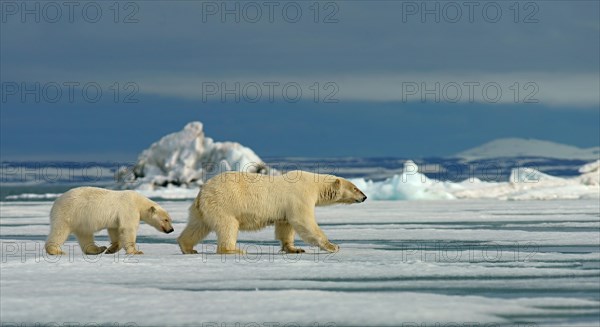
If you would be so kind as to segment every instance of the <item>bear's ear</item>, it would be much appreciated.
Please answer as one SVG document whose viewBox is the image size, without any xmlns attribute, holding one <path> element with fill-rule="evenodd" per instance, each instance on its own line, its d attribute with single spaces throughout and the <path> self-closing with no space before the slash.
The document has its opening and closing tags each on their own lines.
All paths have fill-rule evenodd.
<svg viewBox="0 0 600 327">
<path fill-rule="evenodd" d="M 152 205 L 149 209 L 149 212 L 152 214 L 156 213 L 157 209 L 153 206 Z"/>
<path fill-rule="evenodd" d="M 340 189 L 341 185 L 341 181 L 339 178 L 335 180 L 332 184 L 333 189 Z"/>
</svg>

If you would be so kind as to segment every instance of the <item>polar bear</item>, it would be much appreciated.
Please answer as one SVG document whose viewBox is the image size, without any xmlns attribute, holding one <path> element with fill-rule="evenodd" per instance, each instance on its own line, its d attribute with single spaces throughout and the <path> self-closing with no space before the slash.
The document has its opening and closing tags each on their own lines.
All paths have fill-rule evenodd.
<svg viewBox="0 0 600 327">
<path fill-rule="evenodd" d="M 83 252 L 87 254 L 99 254 L 105 252 L 109 254 L 117 252 L 123 247 L 128 254 L 144 254 L 135 247 L 136 235 L 140 220 L 165 233 L 173 232 L 172 222 L 168 213 L 156 203 L 134 191 L 116 191 L 93 187 L 78 187 L 68 191 L 56 199 L 51 210 L 50 219 L 51 230 L 46 242 L 45 248 L 48 254 L 55 255 L 65 254 L 60 248 L 71 233 L 75 234 Z M 109 248 L 102 246 L 97 246 L 94 241 L 94 232 L 107 228 L 111 243 Z"/>
<path fill-rule="evenodd" d="M 305 251 L 294 246 L 294 235 L 296 231 L 306 243 L 318 246 L 322 249 L 331 252 L 337 252 L 339 247 L 329 241 L 316 222 L 314 214 L 314 207 L 342 203 L 348 204 L 364 202 L 367 197 L 351 182 L 333 175 L 316 174 L 297 170 L 278 176 L 272 176 L 242 172 L 226 172 L 216 176 L 206 182 L 190 208 L 188 224 L 178 239 L 179 246 L 184 254 L 198 253 L 192 248 L 212 231 L 217 233 L 217 254 L 245 253 L 236 247 L 238 230 L 258 230 L 270 225 L 275 225 L 275 238 L 281 242 L 281 250 L 288 253 L 301 253 Z"/>
</svg>

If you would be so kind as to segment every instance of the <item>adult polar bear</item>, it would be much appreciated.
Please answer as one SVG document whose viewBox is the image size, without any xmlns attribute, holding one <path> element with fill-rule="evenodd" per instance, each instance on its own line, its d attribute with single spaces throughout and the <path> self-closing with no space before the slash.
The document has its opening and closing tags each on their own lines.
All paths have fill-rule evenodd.
<svg viewBox="0 0 600 327">
<path fill-rule="evenodd" d="M 344 179 L 331 175 L 315 174 L 303 171 L 292 171 L 280 176 L 272 176 L 241 172 L 225 172 L 210 179 L 203 187 L 190 208 L 188 224 L 178 239 L 181 250 L 184 254 L 198 253 L 192 248 L 209 233 L 214 230 L 217 235 L 217 254 L 244 253 L 236 247 L 238 230 L 256 230 L 275 224 L 275 237 L 281 242 L 282 250 L 288 253 L 300 253 L 305 251 L 294 246 L 294 232 L 298 233 L 305 242 L 330 252 L 337 252 L 339 247 L 329 241 L 316 222 L 314 214 L 314 207 L 342 203 L 349 204 L 363 202 L 368 198 L 352 183 Z"/>
<path fill-rule="evenodd" d="M 46 252 L 54 256 L 64 254 L 60 247 L 66 240 L 71 233 L 75 234 L 84 253 L 89 254 L 99 254 L 107 250 L 106 253 L 114 253 L 125 247 L 127 254 L 143 254 L 135 246 L 137 231 L 140 221 L 144 221 L 158 230 L 167 233 L 173 232 L 172 222 L 170 217 L 166 211 L 156 203 L 134 191 L 116 191 L 93 187 L 79 187 L 70 190 L 63 194 L 54 202 L 50 217 L 51 230 L 45 245 Z M 104 246 L 97 246 L 94 241 L 94 232 L 107 228 L 111 243 L 108 249 Z"/>
</svg>

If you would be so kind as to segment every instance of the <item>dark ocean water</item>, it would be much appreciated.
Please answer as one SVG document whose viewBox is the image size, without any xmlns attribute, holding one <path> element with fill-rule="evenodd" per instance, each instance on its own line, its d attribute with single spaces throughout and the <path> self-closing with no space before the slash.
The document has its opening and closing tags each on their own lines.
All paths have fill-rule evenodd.
<svg viewBox="0 0 600 327">
<path fill-rule="evenodd" d="M 104 187 L 116 187 L 119 183 L 117 172 L 121 167 L 130 167 L 132 163 L 108 162 L 37 161 L 39 162 L 3 162 L 0 171 L 0 200 L 5 200 L 7 196 L 29 193 L 38 194 L 50 194 L 61 193 L 76 186 L 89 185 Z M 566 177 L 579 175 L 578 168 L 588 162 L 584 160 L 570 160 L 543 158 L 498 158 L 467 161 L 459 158 L 433 158 L 414 159 L 421 172 L 433 179 L 456 182 L 475 177 L 483 181 L 507 181 L 513 168 L 532 168 L 553 176 Z M 389 157 L 371 158 L 310 158 L 268 157 L 264 159 L 267 164 L 281 171 L 300 169 L 320 173 L 329 173 L 348 178 L 362 178 L 380 180 L 402 173 L 404 162 L 410 158 Z"/>
</svg>

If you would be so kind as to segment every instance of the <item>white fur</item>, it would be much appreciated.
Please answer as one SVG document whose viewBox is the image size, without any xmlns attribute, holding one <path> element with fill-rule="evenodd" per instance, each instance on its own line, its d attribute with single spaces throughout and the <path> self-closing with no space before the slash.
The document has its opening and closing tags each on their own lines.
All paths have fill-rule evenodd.
<svg viewBox="0 0 600 327">
<path fill-rule="evenodd" d="M 50 254 L 63 254 L 60 247 L 71 233 L 75 234 L 83 251 L 88 254 L 98 254 L 104 252 L 106 246 L 99 247 L 95 245 L 93 237 L 94 233 L 103 229 L 108 229 L 111 245 L 106 253 L 113 253 L 124 247 L 128 253 L 141 254 L 135 247 L 136 234 L 140 221 L 144 221 L 157 229 L 166 233 L 173 231 L 170 218 L 167 212 L 156 203 L 134 191 L 115 191 L 92 187 L 78 187 L 70 190 L 62 195 L 55 201 L 51 210 L 50 219 L 51 230 L 46 243 L 46 251 Z"/>
<path fill-rule="evenodd" d="M 304 252 L 294 247 L 294 232 L 298 233 L 305 242 L 331 252 L 338 251 L 338 246 L 329 242 L 327 238 L 317 224 L 314 215 L 314 207 L 339 203 L 353 203 L 365 201 L 366 197 L 355 185 L 345 179 L 330 175 L 315 174 L 303 171 L 292 171 L 280 176 L 271 176 L 239 172 L 227 172 L 210 179 L 203 187 L 189 211 L 189 220 L 187 226 L 178 239 L 182 253 L 198 253 L 192 248 L 211 231 L 216 231 L 218 239 L 217 253 L 236 253 L 243 252 L 236 248 L 238 230 L 257 230 L 274 224 L 276 237 L 281 242 L 282 250 L 288 252 Z"/>
</svg>

